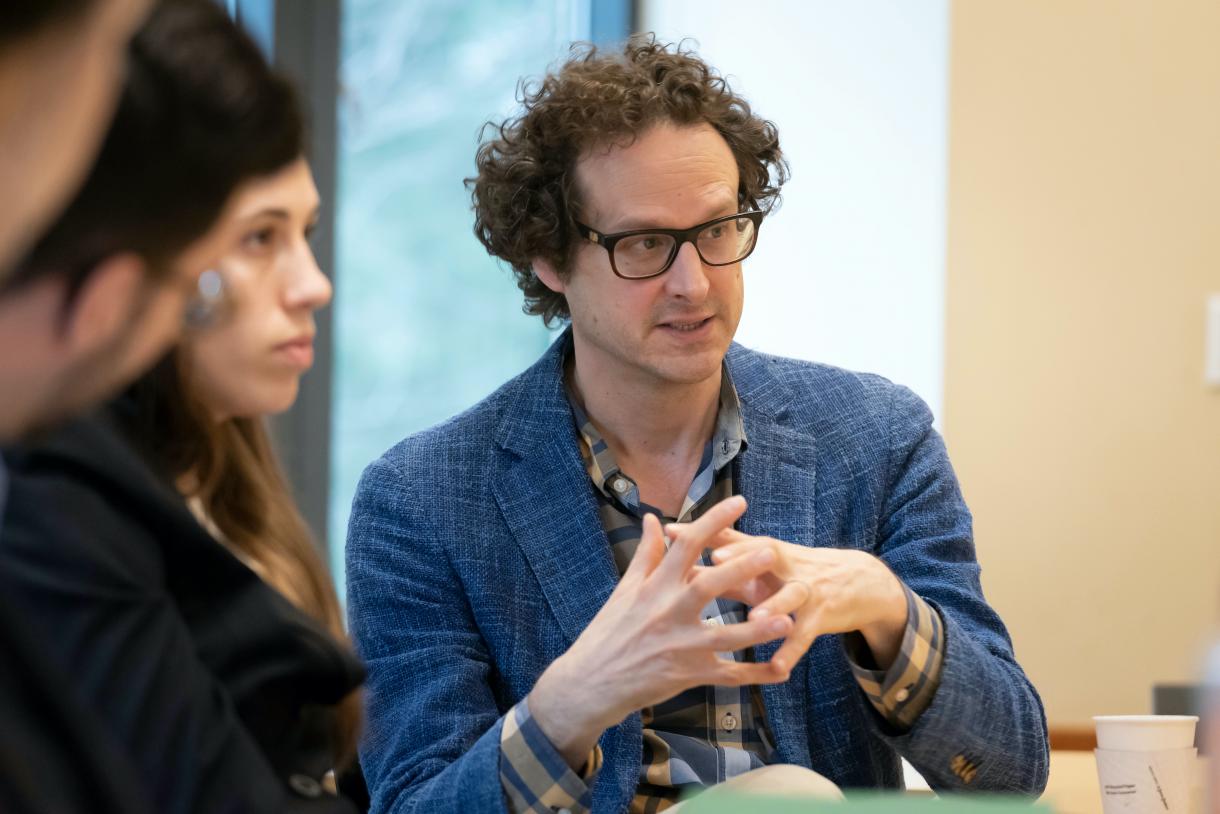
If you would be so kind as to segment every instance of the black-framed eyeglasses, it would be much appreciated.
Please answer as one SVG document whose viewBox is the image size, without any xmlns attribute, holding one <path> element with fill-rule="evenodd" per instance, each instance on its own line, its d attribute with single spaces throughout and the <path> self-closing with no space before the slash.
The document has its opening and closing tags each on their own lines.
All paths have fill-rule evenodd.
<svg viewBox="0 0 1220 814">
<path fill-rule="evenodd" d="M 756 246 L 758 232 L 765 212 L 754 210 L 717 218 L 687 229 L 654 229 L 634 230 L 611 234 L 602 234 L 579 221 L 575 223 L 580 236 L 608 250 L 612 271 L 621 278 L 637 280 L 659 276 L 670 268 L 683 244 L 689 242 L 693 244 L 703 263 L 710 266 L 732 265 L 747 258 Z"/>
</svg>

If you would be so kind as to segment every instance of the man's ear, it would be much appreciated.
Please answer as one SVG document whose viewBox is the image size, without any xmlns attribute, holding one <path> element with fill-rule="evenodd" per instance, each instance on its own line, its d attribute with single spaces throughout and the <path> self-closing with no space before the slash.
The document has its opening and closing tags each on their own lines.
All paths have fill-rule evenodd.
<svg viewBox="0 0 1220 814">
<path fill-rule="evenodd" d="M 532 269 L 537 277 L 547 288 L 556 293 L 560 294 L 564 293 L 564 284 L 554 266 L 547 260 L 540 258 L 534 258 L 531 262 Z"/>
<path fill-rule="evenodd" d="M 145 262 L 137 255 L 130 252 L 106 257 L 87 277 L 68 306 L 64 321 L 63 336 L 66 345 L 74 351 L 87 352 L 103 346 L 112 340 L 136 315 L 144 289 L 146 271 Z"/>
</svg>

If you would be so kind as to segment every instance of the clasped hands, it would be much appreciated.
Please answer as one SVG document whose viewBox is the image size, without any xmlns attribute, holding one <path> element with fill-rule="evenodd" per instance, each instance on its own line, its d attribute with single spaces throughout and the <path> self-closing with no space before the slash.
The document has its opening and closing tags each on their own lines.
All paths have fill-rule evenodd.
<svg viewBox="0 0 1220 814">
<path fill-rule="evenodd" d="M 601 732 L 636 710 L 664 701 L 691 687 L 706 685 L 736 686 L 782 682 L 820 634 L 862 632 L 879 667 L 888 668 L 900 646 L 907 619 L 906 594 L 900 582 L 878 558 L 862 551 L 808 548 L 767 537 L 748 536 L 732 528 L 746 510 L 746 500 L 737 495 L 720 502 L 691 523 L 662 526 L 654 515 L 644 518 L 641 541 L 616 590 L 575 643 L 542 674 L 530 695 L 530 711 L 571 765 L 578 767 Z M 745 622 L 708 627 L 700 619 L 703 608 L 716 596 L 738 600 L 751 608 Z M 768 662 L 739 662 L 719 657 L 717 653 L 740 650 L 781 638 L 785 640 Z M 704 549 L 712 549 L 712 567 L 698 564 Z"/>
</svg>

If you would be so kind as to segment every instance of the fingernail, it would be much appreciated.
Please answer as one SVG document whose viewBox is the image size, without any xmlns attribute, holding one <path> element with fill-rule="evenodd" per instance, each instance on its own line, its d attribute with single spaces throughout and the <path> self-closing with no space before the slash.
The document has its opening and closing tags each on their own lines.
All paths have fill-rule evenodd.
<svg viewBox="0 0 1220 814">
<path fill-rule="evenodd" d="M 712 551 L 711 556 L 714 561 L 720 562 L 724 560 L 725 556 L 724 552 L 718 549 Z"/>
<path fill-rule="evenodd" d="M 776 617 L 771 623 L 769 627 L 772 632 L 777 633 L 781 633 L 785 631 L 787 627 L 787 620 L 783 617 Z"/>
<path fill-rule="evenodd" d="M 780 672 L 786 672 L 788 668 L 785 660 L 781 658 L 773 658 L 770 663 Z"/>
<path fill-rule="evenodd" d="M 754 562 L 761 565 L 769 565 L 774 559 L 774 552 L 770 550 L 766 550 L 756 553 Z"/>
<path fill-rule="evenodd" d="M 771 615 L 770 609 L 763 607 L 758 607 L 750 612 L 750 616 L 755 619 L 762 619 Z"/>
</svg>

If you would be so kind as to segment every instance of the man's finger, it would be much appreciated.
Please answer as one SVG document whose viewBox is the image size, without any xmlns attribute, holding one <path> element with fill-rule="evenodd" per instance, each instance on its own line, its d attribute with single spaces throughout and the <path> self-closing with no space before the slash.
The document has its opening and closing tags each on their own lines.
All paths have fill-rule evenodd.
<svg viewBox="0 0 1220 814">
<path fill-rule="evenodd" d="M 678 533 L 671 537 L 672 541 L 669 551 L 656 571 L 658 578 L 668 581 L 681 582 L 706 547 L 706 540 L 720 530 L 731 526 L 746 510 L 746 500 L 740 496 L 733 496 L 716 504 L 694 522 L 684 525 Z"/>
<path fill-rule="evenodd" d="M 682 524 L 669 524 L 674 531 L 670 539 L 680 539 L 684 537 L 695 537 L 703 548 L 707 547 L 707 542 L 717 534 L 723 531 L 732 529 L 732 525 L 746 511 L 746 502 L 743 496 L 735 495 L 727 498 L 714 505 L 697 519 L 691 522 Z"/>
<path fill-rule="evenodd" d="M 728 527 L 721 530 L 705 541 L 705 547 L 714 549 L 745 540 L 754 539 L 749 535 L 745 534 L 732 527 Z M 670 523 L 665 525 L 664 529 L 668 538 L 673 539 L 680 533 L 691 525 L 690 523 Z"/>
<path fill-rule="evenodd" d="M 770 660 L 781 669 L 789 670 L 799 659 L 803 657 L 819 633 L 817 624 L 816 615 L 810 608 L 804 612 L 797 615 L 794 628 Z"/>
<path fill-rule="evenodd" d="M 749 619 L 763 619 L 769 617 L 786 616 L 797 611 L 805 605 L 811 597 L 812 593 L 809 584 L 799 580 L 789 580 L 781 588 L 751 610 L 749 614 Z"/>
<path fill-rule="evenodd" d="M 704 683 L 719 686 L 742 686 L 754 684 L 766 684 L 781 683 L 787 680 L 791 669 L 782 668 L 774 662 L 739 662 L 721 659 Z"/>
<path fill-rule="evenodd" d="M 713 549 L 711 556 L 714 563 L 722 563 L 757 549 L 761 545 L 770 545 L 771 541 L 769 538 L 747 537 L 743 540 Z"/>
<path fill-rule="evenodd" d="M 732 590 L 739 590 L 749 581 L 768 571 L 776 563 L 776 554 L 773 548 L 761 547 L 757 551 L 748 556 L 741 557 L 724 564 L 700 570 L 688 585 L 685 595 L 678 605 L 679 613 L 691 612 L 698 613 L 707 602 Z"/>
<path fill-rule="evenodd" d="M 783 587 L 785 583 L 772 573 L 764 573 L 724 592 L 721 596 L 725 598 L 740 602 L 748 606 L 759 606 Z M 696 575 L 713 566 L 704 566 L 696 564 L 691 571 Z"/>
<path fill-rule="evenodd" d="M 703 632 L 701 646 L 716 652 L 732 652 L 765 643 L 788 635 L 794 627 L 794 621 L 788 616 L 776 616 L 769 619 L 765 618 L 739 623 L 706 628 Z"/>
<path fill-rule="evenodd" d="M 623 576 L 621 581 L 642 580 L 652 573 L 665 555 L 665 539 L 658 518 L 653 514 L 648 514 L 643 519 L 640 541 Z"/>
<path fill-rule="evenodd" d="M 743 533 L 734 528 L 728 528 L 722 530 L 714 537 L 707 541 L 706 548 L 719 549 L 756 538 Z"/>
</svg>

